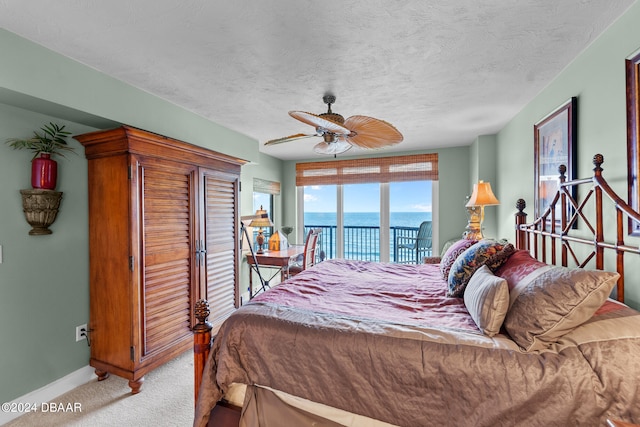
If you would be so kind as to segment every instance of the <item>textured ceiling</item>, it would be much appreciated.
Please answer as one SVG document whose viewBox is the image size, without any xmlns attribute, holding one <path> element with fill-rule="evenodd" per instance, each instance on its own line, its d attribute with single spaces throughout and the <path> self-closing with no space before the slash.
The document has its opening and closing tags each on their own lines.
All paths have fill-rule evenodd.
<svg viewBox="0 0 640 427">
<path fill-rule="evenodd" d="M 345 116 L 366 115 L 392 122 L 404 135 L 404 141 L 387 152 L 468 145 L 479 135 L 496 133 L 626 9 L 635 0 L 452 0 L 323 0 L 243 0 L 223 1 L 201 0 L 121 0 L 99 1 L 71 0 L 0 0 L 0 25 L 10 31 L 257 140 L 263 152 L 284 159 L 312 158 L 315 140 L 304 139 L 265 148 L 264 141 L 314 129 L 288 116 L 289 109 L 320 113 L 327 111 L 321 97 L 329 91 L 338 97 L 332 110 Z M 361 150 L 353 148 L 347 155 L 363 154 Z"/>
</svg>

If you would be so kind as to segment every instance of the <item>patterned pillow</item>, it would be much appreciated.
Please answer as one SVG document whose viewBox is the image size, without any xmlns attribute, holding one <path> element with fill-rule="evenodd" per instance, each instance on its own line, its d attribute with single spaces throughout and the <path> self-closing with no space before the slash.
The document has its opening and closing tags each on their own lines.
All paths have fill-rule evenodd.
<svg viewBox="0 0 640 427">
<path fill-rule="evenodd" d="M 464 302 L 466 307 L 474 321 L 482 332 L 486 335 L 491 337 L 499 333 L 509 307 L 509 290 L 506 280 L 494 275 L 486 265 L 483 265 L 475 272 L 469 281 L 464 294 Z"/>
<path fill-rule="evenodd" d="M 444 280 L 447 281 L 448 279 L 449 273 L 453 264 L 460 254 L 473 245 L 478 242 L 475 240 L 469 240 L 463 239 L 455 242 L 451 244 L 442 257 L 440 264 L 440 271 Z"/>
<path fill-rule="evenodd" d="M 510 290 L 514 288 L 516 284 L 526 276 L 539 268 L 546 266 L 546 264 L 533 258 L 527 250 L 516 250 L 500 268 L 495 271 L 495 275 L 505 279 L 507 282 Z"/>
<path fill-rule="evenodd" d="M 514 245 L 501 243 L 491 240 L 481 240 L 467 249 L 457 258 L 452 266 L 448 276 L 448 296 L 453 297 L 463 297 L 466 286 L 475 271 L 483 265 L 487 265 L 491 271 L 494 271 L 502 265 L 515 250 Z"/>
<path fill-rule="evenodd" d="M 513 340 L 526 351 L 541 350 L 549 347 L 562 336 L 591 318 L 596 311 L 605 303 L 619 277 L 619 273 L 563 267 L 545 266 L 534 271 L 519 281 L 510 293 L 511 304 L 504 322 L 504 327 Z"/>
</svg>

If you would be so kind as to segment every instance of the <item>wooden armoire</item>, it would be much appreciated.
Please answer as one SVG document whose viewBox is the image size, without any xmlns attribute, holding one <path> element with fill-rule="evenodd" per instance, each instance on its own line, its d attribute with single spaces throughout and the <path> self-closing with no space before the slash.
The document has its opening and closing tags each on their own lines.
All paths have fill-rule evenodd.
<svg viewBox="0 0 640 427">
<path fill-rule="evenodd" d="M 238 275 L 239 270 L 238 203 L 240 168 L 244 161 L 180 141 L 127 126 L 115 129 L 90 133 L 74 137 L 84 146 L 88 164 L 90 279 L 90 309 L 89 334 L 91 353 L 90 363 L 101 381 L 111 373 L 128 379 L 133 394 L 139 392 L 145 374 L 192 347 L 193 306 L 199 298 L 209 300 L 214 331 L 239 304 Z"/>
</svg>

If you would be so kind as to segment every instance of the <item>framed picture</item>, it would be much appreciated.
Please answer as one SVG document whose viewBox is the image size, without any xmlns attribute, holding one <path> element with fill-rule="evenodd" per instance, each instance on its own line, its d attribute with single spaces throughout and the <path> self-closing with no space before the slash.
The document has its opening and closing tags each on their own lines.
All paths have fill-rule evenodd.
<svg viewBox="0 0 640 427">
<path fill-rule="evenodd" d="M 626 88 L 627 122 L 628 188 L 628 204 L 635 210 L 640 210 L 640 187 L 638 181 L 638 177 L 640 173 L 640 63 L 640 51 L 630 58 L 626 60 Z M 640 236 L 640 224 L 630 219 L 629 218 L 628 233 L 635 236 Z"/>
<path fill-rule="evenodd" d="M 534 200 L 535 218 L 539 217 L 549 207 L 558 188 L 560 183 L 558 167 L 565 164 L 567 170 L 565 175 L 567 180 L 575 179 L 575 171 L 577 132 L 577 97 L 572 97 L 534 125 L 534 181 L 535 185 Z M 560 212 L 556 212 L 556 221 L 560 221 Z"/>
</svg>

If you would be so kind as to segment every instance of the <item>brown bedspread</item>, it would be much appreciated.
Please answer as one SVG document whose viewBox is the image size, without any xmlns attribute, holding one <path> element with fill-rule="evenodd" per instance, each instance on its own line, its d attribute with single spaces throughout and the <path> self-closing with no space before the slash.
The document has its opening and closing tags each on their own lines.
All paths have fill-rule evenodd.
<svg viewBox="0 0 640 427">
<path fill-rule="evenodd" d="M 444 297 L 446 285 L 439 277 L 438 265 L 403 266 L 332 259 L 319 264 L 260 296 L 234 313 L 219 330 L 205 370 L 194 425 L 203 427 L 211 409 L 233 382 L 266 386 L 338 408 L 394 424 L 411 427 L 441 425 L 470 426 L 602 426 L 608 417 L 640 423 L 640 313 L 618 303 L 610 303 L 588 322 L 566 335 L 548 351 L 525 353 L 507 336 L 485 337 L 470 323 L 461 300 Z M 384 272 L 393 269 L 395 277 Z M 375 303 L 368 299 L 374 293 Z M 403 322 L 401 313 L 408 315 Z"/>
</svg>

